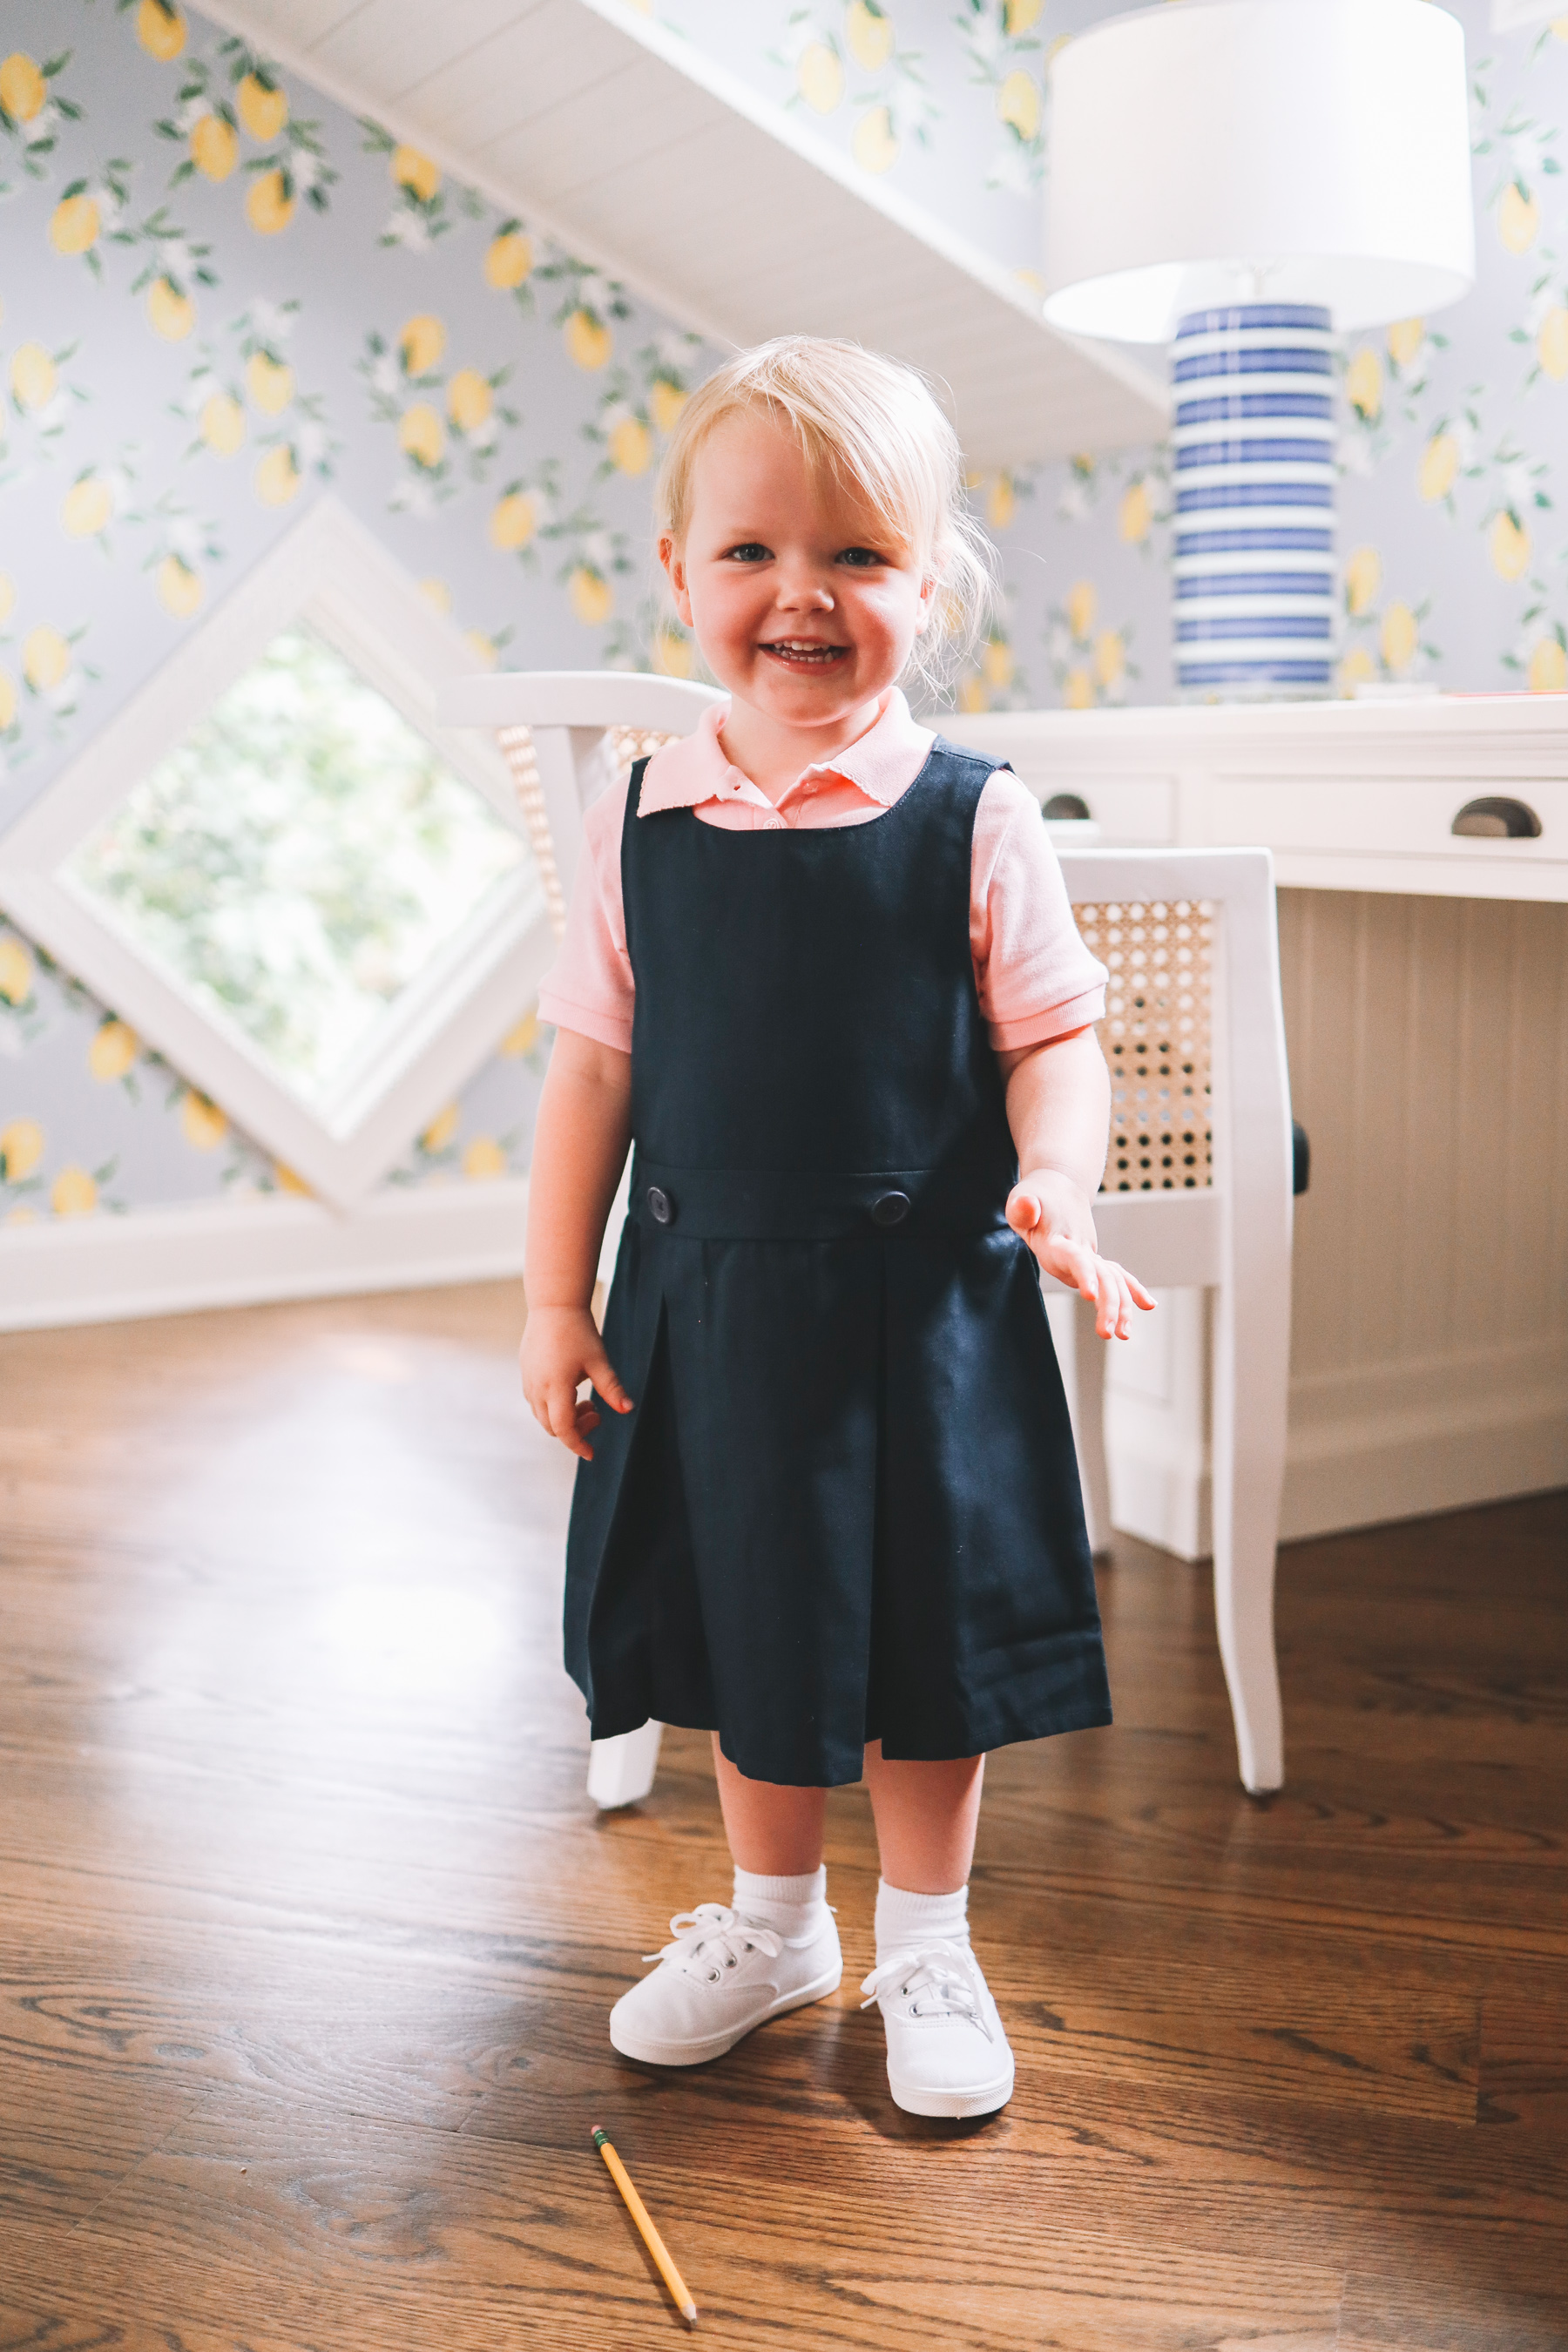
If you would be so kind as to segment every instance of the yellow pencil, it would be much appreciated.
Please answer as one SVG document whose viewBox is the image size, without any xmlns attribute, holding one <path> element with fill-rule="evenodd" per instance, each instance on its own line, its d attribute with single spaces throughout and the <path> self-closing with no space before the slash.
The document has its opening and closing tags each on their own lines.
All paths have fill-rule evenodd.
<svg viewBox="0 0 1568 2352">
<path fill-rule="evenodd" d="M 659 2233 L 603 2127 L 594 2127 L 592 2137 L 672 2297 L 689 2326 L 697 2323 L 697 2307 Z"/>
</svg>

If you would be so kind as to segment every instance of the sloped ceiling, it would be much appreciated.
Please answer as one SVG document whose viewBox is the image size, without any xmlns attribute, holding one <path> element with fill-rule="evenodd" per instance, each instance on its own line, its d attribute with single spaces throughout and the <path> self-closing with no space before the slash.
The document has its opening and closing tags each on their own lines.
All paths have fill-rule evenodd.
<svg viewBox="0 0 1568 2352">
<path fill-rule="evenodd" d="M 931 216 L 862 177 L 736 79 L 618 0 L 199 0 L 204 13 L 354 110 L 373 114 L 443 165 L 637 290 L 679 322 L 736 347 L 789 331 L 850 336 L 917 363 L 945 387 L 971 465 L 1016 466 L 1087 448 L 1101 451 L 1154 438 L 1167 419 L 1163 386 L 1121 353 L 1056 333 L 1019 282 Z"/>
</svg>

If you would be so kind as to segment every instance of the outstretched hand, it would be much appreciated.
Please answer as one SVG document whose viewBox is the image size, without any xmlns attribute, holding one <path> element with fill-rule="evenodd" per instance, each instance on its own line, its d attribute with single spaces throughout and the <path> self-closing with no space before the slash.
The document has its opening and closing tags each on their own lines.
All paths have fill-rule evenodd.
<svg viewBox="0 0 1568 2352">
<path fill-rule="evenodd" d="M 1007 1199 L 1005 1213 L 1008 1223 L 1025 1239 L 1043 1270 L 1096 1307 L 1096 1330 L 1101 1339 L 1129 1338 L 1131 1310 L 1152 1311 L 1157 1302 L 1142 1283 L 1117 1262 L 1100 1256 L 1089 1195 L 1058 1170 L 1025 1171 Z"/>
<path fill-rule="evenodd" d="M 589 1438 L 602 1420 L 590 1397 L 579 1401 L 578 1391 L 584 1380 L 591 1382 L 594 1392 L 619 1414 L 634 1409 L 609 1360 L 592 1314 L 585 1308 L 533 1308 L 529 1313 L 521 1349 L 522 1383 L 527 1402 L 540 1425 L 582 1460 L 594 1459 Z"/>
</svg>

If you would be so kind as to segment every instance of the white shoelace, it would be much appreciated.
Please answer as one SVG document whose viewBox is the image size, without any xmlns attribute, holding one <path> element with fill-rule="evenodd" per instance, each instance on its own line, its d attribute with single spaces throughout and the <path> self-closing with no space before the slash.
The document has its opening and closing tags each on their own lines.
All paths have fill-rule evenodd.
<svg viewBox="0 0 1568 2352">
<path fill-rule="evenodd" d="M 709 1903 L 672 1916 L 669 1923 L 674 1940 L 657 1952 L 642 1955 L 644 1960 L 671 1961 L 689 1975 L 720 1982 L 722 1970 L 739 1966 L 741 1957 L 749 1948 L 777 1958 L 784 1944 L 779 1932 L 748 1918 L 732 1907 Z"/>
<path fill-rule="evenodd" d="M 895 1989 L 910 2002 L 910 2016 L 956 2016 L 974 2024 L 990 2041 L 994 2038 L 984 2012 L 978 1964 L 969 1947 L 941 1938 L 902 1949 L 877 1966 L 862 1982 L 863 2008 L 870 2007 L 882 1993 Z"/>
</svg>

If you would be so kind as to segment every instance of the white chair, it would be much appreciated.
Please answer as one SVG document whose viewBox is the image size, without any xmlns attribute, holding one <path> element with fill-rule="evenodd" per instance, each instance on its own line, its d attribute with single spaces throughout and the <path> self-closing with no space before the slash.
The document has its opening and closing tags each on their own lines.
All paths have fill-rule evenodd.
<svg viewBox="0 0 1568 2352">
<path fill-rule="evenodd" d="M 1282 1725 L 1273 1630 L 1273 1585 L 1284 1455 L 1289 1329 L 1292 1144 L 1270 858 L 1266 850 L 1082 850 L 1062 846 L 1062 863 L 1082 929 L 1112 974 L 1102 1038 L 1113 1076 L 1112 1153 L 1095 1213 L 1101 1246 L 1155 1286 L 1206 1286 L 1215 1292 L 1212 1415 L 1215 1621 L 1245 1787 L 1261 1794 L 1283 1784 Z M 679 681 L 618 673 L 518 673 L 452 681 L 444 690 L 444 720 L 493 729 L 512 768 L 557 928 L 563 920 L 582 839 L 582 811 L 630 761 L 668 739 L 693 731 L 713 691 Z M 1110 1522 L 1102 1417 L 1104 1353 L 1090 1308 L 1075 1301 L 1069 1384 L 1092 1548 L 1107 1549 Z M 593 1744 L 587 1788 L 602 1807 L 637 1802 L 653 1786 L 661 1727 L 652 1723 L 637 1733 Z M 625 1193 L 607 1230 L 601 1272 L 614 1262 Z"/>
</svg>

